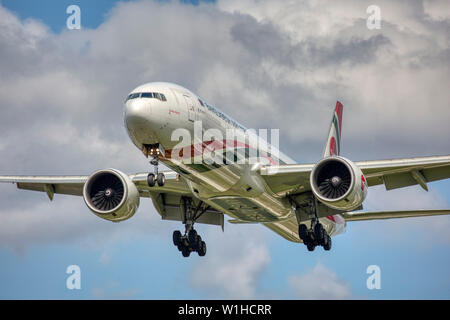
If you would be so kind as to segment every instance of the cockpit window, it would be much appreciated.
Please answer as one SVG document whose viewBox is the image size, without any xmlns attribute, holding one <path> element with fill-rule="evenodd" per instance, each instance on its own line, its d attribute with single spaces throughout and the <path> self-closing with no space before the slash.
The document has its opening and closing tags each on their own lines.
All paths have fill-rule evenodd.
<svg viewBox="0 0 450 320">
<path fill-rule="evenodd" d="M 137 98 L 140 96 L 140 93 L 133 93 L 129 95 L 128 96 L 126 100 L 128 100 L 126 101 Z"/>
<path fill-rule="evenodd" d="M 128 96 L 126 100 L 126 101 L 137 98 L 155 98 L 162 101 L 167 101 L 167 100 L 164 94 L 160 93 L 148 92 L 144 92 L 140 93 L 133 93 L 129 95 Z"/>
</svg>

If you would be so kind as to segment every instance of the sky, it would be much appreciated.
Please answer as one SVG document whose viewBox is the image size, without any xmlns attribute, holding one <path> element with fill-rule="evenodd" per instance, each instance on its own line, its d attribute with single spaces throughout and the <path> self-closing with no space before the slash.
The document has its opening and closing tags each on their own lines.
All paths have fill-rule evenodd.
<svg viewBox="0 0 450 320">
<path fill-rule="evenodd" d="M 447 0 L 375 1 L 381 12 L 381 29 L 367 29 L 368 8 L 374 1 L 300 1 L 231 0 L 211 2 L 197 1 L 62 1 L 0 0 L 0 175 L 87 175 L 99 169 L 112 167 L 128 173 L 150 171 L 148 162 L 130 141 L 123 125 L 123 100 L 134 87 L 149 81 L 170 81 L 186 87 L 249 128 L 280 128 L 280 149 L 297 161 L 311 163 L 320 159 L 335 101 L 339 99 L 344 105 L 341 154 L 355 161 L 449 154 L 450 7 Z M 182 223 L 162 221 L 149 199 L 143 199 L 138 211 L 132 219 L 117 224 L 99 219 L 88 210 L 81 198 L 57 195 L 51 203 L 45 194 L 19 190 L 13 185 L 0 185 L 0 299 L 412 299 L 450 299 L 450 234 L 450 216 L 349 223 L 345 234 L 333 238 L 333 250 L 327 253 L 319 247 L 311 254 L 303 245 L 289 242 L 260 225 L 225 225 L 225 232 L 214 226 L 197 225 L 197 230 L 207 242 L 208 250 L 206 257 L 183 258 L 172 243 L 172 230 L 182 229 Z M 382 186 L 371 188 L 364 205 L 366 210 L 444 209 L 450 206 L 450 184 L 449 180 L 429 183 L 429 193 L 416 186 L 386 192 Z M 81 30 L 68 30 L 66 7 L 72 4 L 80 5 Z M 66 268 L 77 264 L 81 270 L 81 290 L 68 290 Z M 378 265 L 381 271 L 381 289 L 369 290 L 366 285 L 369 265 Z"/>
</svg>

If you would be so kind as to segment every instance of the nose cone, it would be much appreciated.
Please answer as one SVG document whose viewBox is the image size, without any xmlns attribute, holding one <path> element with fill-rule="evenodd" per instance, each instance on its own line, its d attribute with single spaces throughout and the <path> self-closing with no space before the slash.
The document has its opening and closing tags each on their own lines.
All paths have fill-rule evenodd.
<svg viewBox="0 0 450 320">
<path fill-rule="evenodd" d="M 134 99 L 126 102 L 125 105 L 125 110 L 124 114 L 127 127 L 132 128 L 138 127 L 144 125 L 148 120 L 151 116 L 151 108 L 150 104 L 138 99 Z"/>
<path fill-rule="evenodd" d="M 149 144 L 154 143 L 157 139 L 153 133 L 151 119 L 151 105 L 149 101 L 145 101 L 140 99 L 134 99 L 126 102 L 125 105 L 124 117 L 125 123 L 128 133 L 130 137 L 136 145 L 140 147 L 143 144 Z"/>
</svg>

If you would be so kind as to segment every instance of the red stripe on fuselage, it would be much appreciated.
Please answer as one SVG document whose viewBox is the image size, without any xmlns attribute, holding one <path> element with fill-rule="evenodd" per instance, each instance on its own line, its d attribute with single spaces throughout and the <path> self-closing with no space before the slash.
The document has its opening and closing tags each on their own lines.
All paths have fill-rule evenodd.
<svg viewBox="0 0 450 320">
<path fill-rule="evenodd" d="M 205 150 L 209 152 L 227 149 L 228 148 L 234 148 L 238 147 L 250 149 L 250 145 L 241 142 L 237 140 L 225 140 L 225 139 L 221 141 L 217 140 L 205 141 L 201 143 L 195 144 L 190 145 L 185 147 L 189 148 L 190 146 L 191 157 L 194 156 L 202 155 Z M 275 160 L 268 156 L 266 152 L 263 156 L 273 165 L 279 164 Z M 165 150 L 165 158 L 170 160 L 173 150 L 175 149 Z M 184 148 L 176 149 L 175 150 L 182 159 L 183 157 L 183 152 Z"/>
</svg>

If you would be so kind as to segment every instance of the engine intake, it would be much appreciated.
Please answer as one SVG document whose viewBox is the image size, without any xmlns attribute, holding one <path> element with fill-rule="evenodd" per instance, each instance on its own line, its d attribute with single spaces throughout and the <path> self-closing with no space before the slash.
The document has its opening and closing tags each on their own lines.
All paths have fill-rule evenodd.
<svg viewBox="0 0 450 320">
<path fill-rule="evenodd" d="M 367 193 L 367 187 L 364 176 L 359 168 L 349 160 L 342 157 L 329 157 L 320 161 L 312 170 L 310 178 L 310 182 L 312 190 L 317 199 L 331 208 L 343 210 L 352 210 L 361 205 L 365 198 Z"/>
<path fill-rule="evenodd" d="M 83 194 L 85 202 L 91 211 L 101 218 L 112 221 L 121 221 L 130 218 L 136 211 L 139 205 L 139 194 L 135 185 L 127 175 L 115 169 L 107 169 L 98 171 L 91 175 L 86 182 L 84 187 Z"/>
</svg>

